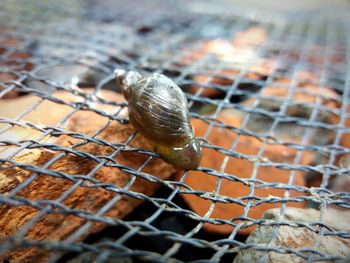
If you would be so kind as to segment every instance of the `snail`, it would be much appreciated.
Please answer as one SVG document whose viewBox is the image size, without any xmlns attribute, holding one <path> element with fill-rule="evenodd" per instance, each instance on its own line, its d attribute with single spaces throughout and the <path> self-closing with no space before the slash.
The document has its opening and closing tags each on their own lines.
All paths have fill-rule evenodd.
<svg viewBox="0 0 350 263">
<path fill-rule="evenodd" d="M 137 132 L 138 132 L 152 144 L 155 152 L 159 154 L 162 159 L 176 167 L 187 170 L 194 169 L 198 167 L 201 157 L 201 148 L 194 134 L 194 131 L 190 123 L 187 100 L 183 92 L 172 80 L 161 74 L 156 73 L 144 76 L 134 71 L 116 70 L 115 74 L 118 86 L 120 87 L 124 96 L 128 103 L 129 120 Z"/>
</svg>

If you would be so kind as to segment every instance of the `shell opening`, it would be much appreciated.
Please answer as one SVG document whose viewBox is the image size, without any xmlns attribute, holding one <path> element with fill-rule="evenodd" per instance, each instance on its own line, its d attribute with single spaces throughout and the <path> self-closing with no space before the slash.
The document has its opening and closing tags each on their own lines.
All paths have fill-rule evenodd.
<svg viewBox="0 0 350 263">
<path fill-rule="evenodd" d="M 182 146 L 178 147 L 173 147 L 157 145 L 155 147 L 155 151 L 161 155 L 161 158 L 177 167 L 186 170 L 191 170 L 195 169 L 199 166 L 201 159 L 201 148 L 197 140 L 194 138 L 186 144 Z"/>
</svg>

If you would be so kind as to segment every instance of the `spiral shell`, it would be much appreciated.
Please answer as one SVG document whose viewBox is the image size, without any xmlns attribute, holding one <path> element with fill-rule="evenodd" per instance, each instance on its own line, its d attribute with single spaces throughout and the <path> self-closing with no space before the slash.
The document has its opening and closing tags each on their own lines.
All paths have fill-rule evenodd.
<svg viewBox="0 0 350 263">
<path fill-rule="evenodd" d="M 129 119 L 134 128 L 144 137 L 153 143 L 154 149 L 161 157 L 161 158 L 177 167 L 184 169 L 194 169 L 198 167 L 201 156 L 201 149 L 195 137 L 194 132 L 189 120 L 187 99 L 181 89 L 171 80 L 164 75 L 155 73 L 147 76 L 143 76 L 136 72 L 132 71 L 117 70 L 116 75 L 117 83 L 121 88 L 125 98 L 128 102 L 129 115 Z"/>
</svg>

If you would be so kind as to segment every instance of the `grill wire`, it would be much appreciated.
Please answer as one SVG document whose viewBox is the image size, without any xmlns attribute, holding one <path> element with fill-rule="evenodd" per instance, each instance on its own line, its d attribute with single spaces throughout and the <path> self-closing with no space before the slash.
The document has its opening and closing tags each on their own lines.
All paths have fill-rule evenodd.
<svg viewBox="0 0 350 263">
<path fill-rule="evenodd" d="M 329 206 L 349 210 L 349 192 L 335 192 L 329 189 L 336 175 L 349 175 L 349 167 L 341 167 L 336 160 L 350 150 L 340 144 L 342 135 L 350 132 L 345 123 L 349 117 L 350 69 L 350 32 L 346 21 L 332 21 L 320 16 L 305 20 L 273 19 L 256 21 L 240 16 L 223 16 L 182 12 L 175 14 L 167 11 L 161 4 L 156 10 L 153 3 L 146 2 L 143 13 L 128 7 L 137 3 L 121 4 L 112 10 L 103 5 L 92 2 L 66 2 L 22 3 L 3 1 L 0 5 L 0 55 L 1 59 L 0 74 L 12 75 L 11 79 L 0 79 L 0 97 L 4 98 L 16 91 L 22 99 L 28 93 L 37 98 L 25 111 L 11 118 L 0 116 L 1 135 L 15 127 L 31 128 L 41 133 L 35 140 L 14 141 L 0 136 L 1 147 L 10 146 L 17 148 L 10 156 L 1 157 L 1 171 L 16 168 L 20 171 L 28 171 L 32 174 L 7 192 L 0 194 L 0 210 L 10 207 L 31 207 L 37 212 L 11 235 L 1 234 L 0 254 L 4 256 L 10 251 L 21 248 L 42 248 L 50 251 L 49 262 L 62 262 L 84 255 L 102 263 L 112 259 L 161 262 L 170 261 L 232 262 L 237 252 L 248 249 L 265 252 L 260 261 L 265 262 L 270 252 L 295 255 L 307 261 L 331 261 L 343 259 L 341 255 L 328 255 L 318 250 L 319 243 L 328 235 L 350 239 L 350 232 L 333 230 L 323 219 Z M 121 113 L 128 105 L 107 99 L 96 102 L 116 108 L 116 115 L 95 108 L 93 95 L 84 93 L 84 88 L 92 83 L 96 91 L 113 88 L 113 72 L 115 68 L 131 69 L 146 73 L 157 72 L 165 74 L 186 91 L 192 118 L 201 120 L 208 125 L 205 135 L 200 138 L 203 147 L 217 151 L 225 156 L 218 170 L 202 166 L 197 169 L 216 179 L 216 186 L 211 192 L 196 190 L 185 184 L 190 172 L 182 172 L 180 182 L 173 179 L 162 180 L 154 175 L 143 172 L 144 167 L 157 155 L 147 150 L 128 147 L 135 138 L 135 132 L 123 143 L 116 145 L 98 137 L 112 122 L 128 123 Z M 258 26 L 268 32 L 268 40 L 258 45 L 254 51 L 261 57 L 278 61 L 278 68 L 264 79 L 247 78 L 255 61 L 254 57 L 243 66 L 229 66 L 237 72 L 234 77 L 226 75 L 230 85 L 213 84 L 214 79 L 220 77 L 227 64 L 210 56 L 203 56 L 188 64 L 181 62 L 204 41 L 217 38 L 230 39 L 246 29 Z M 305 203 L 320 210 L 320 219 L 311 223 L 298 222 L 297 227 L 306 227 L 319 235 L 313 247 L 297 248 L 273 246 L 280 226 L 297 226 L 283 217 L 290 202 Z M 300 73 L 306 69 L 318 76 L 315 85 L 331 87 L 337 94 L 335 101 L 341 105 L 337 110 L 320 104 L 323 94 L 319 91 L 315 102 L 297 106 L 311 108 L 308 118 L 287 115 L 287 109 L 294 103 L 292 98 L 300 82 Z M 26 235 L 49 214 L 77 217 L 84 219 L 79 227 L 60 240 L 40 238 L 31 240 Z M 289 172 L 287 183 L 273 183 L 258 179 L 252 171 L 251 178 L 240 178 L 234 174 L 224 173 L 229 158 L 242 158 L 254 162 L 255 171 L 261 167 L 273 167 Z M 67 206 L 63 203 L 79 187 L 105 190 L 115 196 L 94 212 Z M 60 178 L 72 186 L 53 200 L 34 200 L 23 197 L 21 193 L 40 177 Z M 40 125 L 22 119 L 47 101 L 70 108 L 69 113 L 55 125 Z M 91 111 L 106 118 L 107 122 L 91 135 L 66 130 L 63 125 L 75 114 L 82 111 Z M 289 91 L 276 112 L 257 107 L 265 97 L 261 92 L 264 87 L 271 86 L 277 78 L 289 78 L 290 82 L 281 86 Z M 87 174 L 66 174 L 51 170 L 51 166 L 67 155 L 82 157 L 93 161 L 97 165 Z M 54 81 L 42 72 L 59 69 L 62 75 L 79 66 L 96 77 L 89 79 L 76 90 Z M 247 226 L 273 226 L 274 230 L 267 245 L 244 243 L 244 237 L 237 232 Z M 15 161 L 14 157 L 26 149 L 45 149 L 53 151 L 57 154 L 39 166 Z M 278 145 L 297 150 L 292 163 L 276 162 L 264 159 L 264 149 L 269 145 Z M 106 216 L 107 211 L 120 202 L 122 196 L 145 201 L 124 219 Z M 305 129 L 299 143 L 284 142 L 273 137 L 281 123 L 292 123 Z M 128 182 L 122 187 L 93 178 L 102 167 L 122 170 L 130 175 Z M 280 220 L 252 219 L 248 214 L 256 204 L 281 204 Z M 233 221 L 221 218 L 212 218 L 211 214 L 218 203 L 236 203 L 244 207 L 243 213 Z M 250 186 L 249 194 L 237 198 L 227 197 L 220 192 L 224 180 L 237 181 Z M 252 157 L 235 151 L 240 136 L 249 136 L 261 140 L 260 149 Z M 211 204 L 205 215 L 196 214 L 184 202 L 180 194 L 192 195 L 210 200 Z M 137 169 L 112 160 L 122 153 L 129 151 L 139 153 L 148 157 L 146 162 Z M 233 132 L 238 136 L 225 148 L 208 140 L 210 133 L 217 127 Z M 223 109 L 234 109 L 246 114 L 239 128 L 217 120 Z M 310 174 L 323 174 L 318 187 L 294 185 L 296 173 L 301 171 Z M 159 190 L 152 196 L 130 190 L 138 177 L 160 186 Z M 253 132 L 247 128 L 257 114 L 274 120 L 266 133 Z M 114 152 L 109 155 L 97 156 L 77 149 L 87 143 L 111 147 Z M 230 234 L 224 235 L 207 234 L 203 229 L 205 223 L 235 225 Z M 333 142 L 321 146 L 308 144 L 315 130 L 334 133 Z M 63 135 L 80 140 L 78 144 L 67 147 L 42 141 L 49 136 L 58 137 Z M 255 191 L 259 189 L 284 189 L 284 197 L 256 198 Z M 300 164 L 304 152 L 320 153 L 323 157 L 319 164 Z M 339 115 L 339 122 L 335 124 L 322 122 L 318 118 L 321 111 Z M 53 93 L 58 90 L 73 93 L 82 99 L 78 102 L 57 98 Z M 220 98 L 209 98 L 201 95 L 206 89 L 224 91 Z M 105 224 L 105 230 L 86 236 L 97 223 Z M 243 99 L 255 97 L 255 103 L 252 107 L 240 103 Z M 208 116 L 197 109 L 203 106 L 214 108 Z M 198 83 L 194 79 L 195 75 L 207 75 L 206 82 Z M 192 94 L 186 87 L 201 86 Z M 257 87 L 258 91 L 242 88 L 242 85 Z M 295 197 L 289 195 L 292 189 L 300 194 Z M 317 61 L 309 60 L 312 55 Z M 334 57 L 340 59 L 334 64 Z"/>
</svg>

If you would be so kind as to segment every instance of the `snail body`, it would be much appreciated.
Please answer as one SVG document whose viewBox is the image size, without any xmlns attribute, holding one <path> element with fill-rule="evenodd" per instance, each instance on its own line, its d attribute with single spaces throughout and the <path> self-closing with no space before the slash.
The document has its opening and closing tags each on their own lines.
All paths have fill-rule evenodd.
<svg viewBox="0 0 350 263">
<path fill-rule="evenodd" d="M 201 157 L 201 149 L 195 137 L 193 129 L 190 123 L 187 100 L 181 89 L 171 80 L 164 75 L 155 73 L 150 75 L 145 76 L 133 71 L 116 70 L 116 75 L 117 83 L 121 88 L 124 96 L 128 102 L 129 120 L 135 129 L 144 137 L 152 143 L 155 152 L 159 154 L 161 158 L 179 168 L 186 169 L 194 169 L 198 167 Z"/>
</svg>

